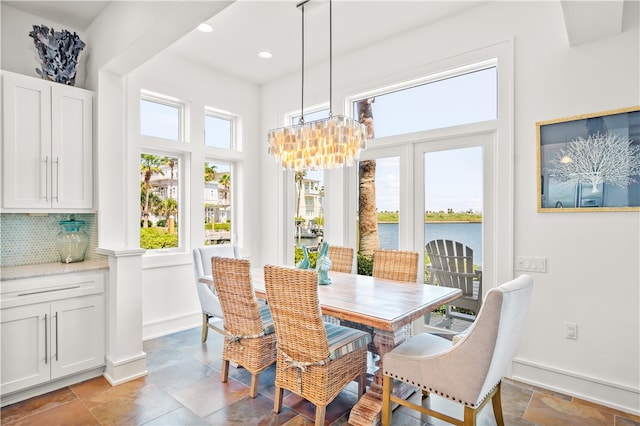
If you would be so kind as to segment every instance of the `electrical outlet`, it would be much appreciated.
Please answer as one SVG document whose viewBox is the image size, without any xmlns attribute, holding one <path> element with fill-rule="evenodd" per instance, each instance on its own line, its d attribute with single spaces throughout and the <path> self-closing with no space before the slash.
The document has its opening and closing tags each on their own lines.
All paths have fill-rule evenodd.
<svg viewBox="0 0 640 426">
<path fill-rule="evenodd" d="M 577 324 L 575 323 L 569 322 L 565 322 L 565 338 L 568 339 L 577 340 Z"/>
</svg>

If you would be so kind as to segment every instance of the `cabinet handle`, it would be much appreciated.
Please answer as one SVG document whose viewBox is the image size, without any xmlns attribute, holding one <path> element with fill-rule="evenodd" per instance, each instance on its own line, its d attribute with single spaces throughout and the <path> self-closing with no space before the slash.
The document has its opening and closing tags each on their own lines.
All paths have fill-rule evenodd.
<svg viewBox="0 0 640 426">
<path fill-rule="evenodd" d="M 45 324 L 45 331 L 44 335 L 45 345 L 45 364 L 49 363 L 48 362 L 48 340 L 47 336 L 48 322 L 48 317 L 46 313 L 44 318 Z"/>
<path fill-rule="evenodd" d="M 44 161 L 45 165 L 45 181 L 44 192 L 44 196 L 42 196 L 42 190 L 41 193 L 41 197 L 45 198 L 45 199 L 48 203 L 49 199 L 48 197 L 49 191 L 48 192 L 49 183 L 49 160 L 48 156 L 46 156 Z"/>
<path fill-rule="evenodd" d="M 56 312 L 55 317 L 56 322 L 55 333 L 56 334 L 55 341 L 55 358 L 57 362 L 58 360 L 58 324 L 59 320 L 58 316 L 58 312 Z"/>
<path fill-rule="evenodd" d="M 23 293 L 18 294 L 18 296 L 25 296 L 37 294 L 60 291 L 73 289 L 80 288 L 80 285 L 75 285 L 77 286 L 72 286 L 68 287 L 53 289 L 36 291 Z"/>
<path fill-rule="evenodd" d="M 59 157 L 56 157 L 56 194 L 55 198 L 56 202 L 59 202 L 59 177 L 60 161 Z"/>
</svg>

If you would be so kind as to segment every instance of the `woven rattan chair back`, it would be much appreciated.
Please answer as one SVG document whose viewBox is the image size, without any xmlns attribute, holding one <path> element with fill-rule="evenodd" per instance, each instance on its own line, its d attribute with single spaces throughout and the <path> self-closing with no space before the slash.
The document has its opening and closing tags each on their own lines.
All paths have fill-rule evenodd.
<svg viewBox="0 0 640 426">
<path fill-rule="evenodd" d="M 255 295 L 250 276 L 250 264 L 249 260 L 213 257 L 211 261 L 212 265 L 212 273 L 215 278 L 215 285 L 221 304 L 224 316 L 225 344 L 223 350 L 222 382 L 226 382 L 228 378 L 228 370 L 229 362 L 239 364 L 252 374 L 250 397 L 257 396 L 258 374 L 276 361 L 276 341 L 271 314 L 267 306 L 260 306 Z"/>
<path fill-rule="evenodd" d="M 325 359 L 329 354 L 327 337 L 324 323 L 322 319 L 318 295 L 318 280 L 316 271 L 265 266 L 265 285 L 269 304 L 276 329 L 279 349 L 294 359 L 306 362 L 310 362 Z"/>
<path fill-rule="evenodd" d="M 329 245 L 328 255 L 331 261 L 331 266 L 330 270 L 338 272 L 351 273 L 352 271 L 354 251 L 353 248 L 349 247 L 335 246 Z"/>
<path fill-rule="evenodd" d="M 315 426 L 324 425 L 326 407 L 341 391 L 347 384 L 354 380 L 359 381 L 358 396 L 363 394 L 366 372 L 366 346 L 369 339 L 366 333 L 332 324 L 325 324 L 322 320 L 318 294 L 318 276 L 316 271 L 266 265 L 264 269 L 265 285 L 268 303 L 271 308 L 278 344 L 275 385 L 274 410 L 277 414 L 281 410 L 284 390 L 288 390 L 304 398 L 316 406 Z M 352 335 L 356 333 L 361 344 L 354 344 L 354 349 L 346 350 L 346 343 L 334 350 L 345 350 L 340 356 L 330 352 L 328 330 L 335 336 L 346 336 L 344 331 Z"/>
<path fill-rule="evenodd" d="M 373 260 L 373 276 L 379 278 L 394 280 L 398 281 L 417 282 L 418 256 L 418 252 L 394 250 L 375 249 Z"/>
</svg>

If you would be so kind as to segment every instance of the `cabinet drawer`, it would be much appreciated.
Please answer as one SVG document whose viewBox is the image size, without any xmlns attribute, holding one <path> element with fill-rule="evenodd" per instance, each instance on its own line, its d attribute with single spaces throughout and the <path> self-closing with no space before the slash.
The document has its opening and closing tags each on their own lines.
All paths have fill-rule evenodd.
<svg viewBox="0 0 640 426">
<path fill-rule="evenodd" d="M 103 272 L 75 273 L 3 281 L 1 285 L 0 306 L 1 309 L 18 306 L 53 301 L 73 297 L 95 294 L 104 292 L 105 280 L 105 276 Z"/>
</svg>

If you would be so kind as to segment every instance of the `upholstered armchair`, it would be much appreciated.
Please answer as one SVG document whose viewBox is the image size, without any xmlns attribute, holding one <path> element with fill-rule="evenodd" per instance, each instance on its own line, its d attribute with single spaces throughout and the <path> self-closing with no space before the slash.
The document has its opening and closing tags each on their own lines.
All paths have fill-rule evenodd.
<svg viewBox="0 0 640 426">
<path fill-rule="evenodd" d="M 219 300 L 214 288 L 199 282 L 199 278 L 205 275 L 211 275 L 211 258 L 215 256 L 221 257 L 238 258 L 238 247 L 231 245 L 211 245 L 193 249 L 193 264 L 196 290 L 198 295 L 202 311 L 202 343 L 207 340 L 209 327 L 210 328 L 223 334 L 223 315 Z"/>
<path fill-rule="evenodd" d="M 457 425 L 475 425 L 476 413 L 491 400 L 497 424 L 504 425 L 500 398 L 501 380 L 516 351 L 520 335 L 524 324 L 533 286 L 532 278 L 526 274 L 515 279 L 489 291 L 475 321 L 461 338 L 451 341 L 433 334 L 425 333 L 413 337 L 385 355 L 383 359 L 383 425 L 391 424 L 391 403 L 396 403 Z M 426 395 L 433 393 L 464 405 L 464 420 L 460 420 L 392 395 L 393 379 L 405 382 L 417 387 Z"/>
</svg>

